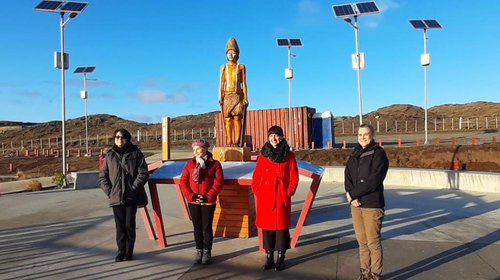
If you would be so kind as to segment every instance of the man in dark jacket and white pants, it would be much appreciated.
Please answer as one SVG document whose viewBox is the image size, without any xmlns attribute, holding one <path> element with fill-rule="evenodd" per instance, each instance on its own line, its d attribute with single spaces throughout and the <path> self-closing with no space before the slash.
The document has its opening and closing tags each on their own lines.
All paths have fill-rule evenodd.
<svg viewBox="0 0 500 280">
<path fill-rule="evenodd" d="M 383 256 L 380 235 L 384 213 L 385 202 L 383 192 L 384 188 L 383 183 L 389 166 L 388 159 L 384 150 L 374 140 L 374 128 L 368 124 L 363 124 L 359 127 L 358 134 L 358 145 L 354 150 L 346 164 L 345 173 L 345 188 L 347 201 L 350 203 L 353 223 L 355 234 L 359 245 L 360 265 L 360 276 L 356 279 L 363 280 L 379 280 L 382 270 Z"/>
<path fill-rule="evenodd" d="M 114 146 L 107 152 L 103 166 L 99 176 L 100 186 L 109 199 L 110 205 L 112 207 L 116 226 L 116 240 L 118 248 L 118 252 L 115 258 L 116 262 L 133 259 L 133 253 L 136 236 L 135 228 L 136 226 L 136 215 L 138 207 L 143 207 L 147 205 L 147 198 L 144 187 L 149 177 L 148 172 L 148 168 L 144 156 L 137 146 L 131 144 L 131 134 L 125 129 L 119 129 L 114 132 Z"/>
</svg>

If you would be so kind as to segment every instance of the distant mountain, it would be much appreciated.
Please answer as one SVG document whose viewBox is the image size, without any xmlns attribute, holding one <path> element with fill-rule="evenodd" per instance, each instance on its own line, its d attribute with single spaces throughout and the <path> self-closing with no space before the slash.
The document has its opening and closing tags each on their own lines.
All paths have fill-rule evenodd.
<svg viewBox="0 0 500 280">
<path fill-rule="evenodd" d="M 23 123 L 3 121 L 4 126 L 0 126 L 0 141 L 6 144 L 11 141 L 16 142 L 43 139 L 44 142 L 48 138 L 61 137 L 61 121 L 53 121 L 42 123 Z M 104 137 L 111 137 L 115 129 L 122 128 L 126 128 L 135 136 L 138 130 L 142 130 L 142 135 L 154 136 L 161 134 L 161 124 L 148 124 L 127 120 L 113 115 L 101 114 L 96 115 L 90 115 L 88 118 L 88 129 L 89 137 L 94 138 L 98 135 L 101 139 Z M 191 129 L 213 130 L 215 123 L 215 112 L 203 113 L 205 114 L 182 116 L 171 119 L 172 130 L 176 130 L 180 133 L 185 130 L 191 134 Z M 76 141 L 81 137 L 85 137 L 85 116 L 73 119 L 66 120 L 66 139 Z"/>
<path fill-rule="evenodd" d="M 486 117 L 491 117 L 500 116 L 500 103 L 490 102 L 475 102 L 463 104 L 450 104 L 435 106 L 428 109 L 428 120 L 448 118 L 457 118 L 461 117 L 465 118 Z M 377 120 L 392 121 L 397 120 L 401 121 L 422 120 L 424 119 L 424 109 L 415 105 L 405 104 L 396 104 L 380 108 L 363 115 L 363 122 L 374 122 Z M 350 116 L 348 117 L 335 117 L 338 121 L 342 120 L 350 122 L 358 119 L 358 116 Z"/>
<path fill-rule="evenodd" d="M 61 137 L 61 121 L 55 121 L 39 123 L 0 121 L 0 142 L 7 143 L 11 141 L 16 142 L 34 140 Z M 378 120 L 382 126 L 387 121 L 389 130 L 395 129 L 397 120 L 400 132 L 407 124 L 409 129 L 417 120 L 420 126 L 424 117 L 424 110 L 420 107 L 408 104 L 396 104 L 377 109 L 364 115 L 362 121 L 375 124 Z M 123 119 L 113 115 L 100 114 L 89 116 L 89 137 L 110 137 L 115 129 L 124 127 L 134 135 L 141 129 L 143 137 L 147 132 L 149 137 L 161 134 L 161 124 L 147 124 Z M 453 117 L 457 119 L 460 117 L 467 118 L 493 117 L 500 116 L 500 103 L 490 102 L 475 102 L 464 104 L 450 104 L 435 106 L 428 110 L 429 121 L 440 120 Z M 202 114 L 174 117 L 171 121 L 172 129 L 180 136 L 184 131 L 187 137 L 191 132 L 202 129 L 206 133 L 209 129 L 213 132 L 216 111 Z M 75 118 L 66 121 L 67 139 L 76 141 L 85 135 L 85 117 Z M 349 123 L 357 123 L 358 116 L 335 116 L 337 127 L 343 121 Z M 346 124 L 346 128 L 351 124 Z"/>
</svg>

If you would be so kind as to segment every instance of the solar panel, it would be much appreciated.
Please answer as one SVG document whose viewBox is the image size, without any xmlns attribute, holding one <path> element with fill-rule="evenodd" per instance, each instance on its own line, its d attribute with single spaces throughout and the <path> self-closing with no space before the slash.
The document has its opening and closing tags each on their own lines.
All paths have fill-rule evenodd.
<svg viewBox="0 0 500 280">
<path fill-rule="evenodd" d="M 302 46 L 302 44 L 301 39 L 289 39 L 291 47 L 292 46 Z"/>
<path fill-rule="evenodd" d="M 74 72 L 75 74 L 86 73 L 92 73 L 95 69 L 97 67 L 93 66 L 85 66 L 83 67 L 77 67 Z"/>
<path fill-rule="evenodd" d="M 429 29 L 439 29 L 443 27 L 435 20 L 423 20 L 425 24 L 426 24 Z"/>
<path fill-rule="evenodd" d="M 421 20 L 409 20 L 409 23 L 416 29 L 426 29 L 427 27 L 423 21 Z"/>
<path fill-rule="evenodd" d="M 352 5 L 350 4 L 346 4 L 348 5 L 337 5 L 332 7 L 335 15 L 337 17 L 346 17 L 350 16 L 355 15 L 355 12 Z"/>
<path fill-rule="evenodd" d="M 75 73 L 83 73 L 85 68 L 87 67 L 77 67 L 74 72 Z"/>
<path fill-rule="evenodd" d="M 52 11 L 56 10 L 62 3 L 61 1 L 42 1 L 34 8 L 35 10 Z"/>
<path fill-rule="evenodd" d="M 277 42 L 278 46 L 287 46 L 288 48 L 289 44 L 290 46 L 289 39 L 277 39 Z"/>
<path fill-rule="evenodd" d="M 363 14 L 378 13 L 379 11 L 378 7 L 377 7 L 375 2 L 363 2 L 361 3 L 356 3 L 357 11 L 358 9 L 358 14 Z"/>
<path fill-rule="evenodd" d="M 75 13 L 80 13 L 85 9 L 88 4 L 89 3 L 71 2 L 66 2 L 60 7 L 60 11 L 62 12 Z"/>
</svg>

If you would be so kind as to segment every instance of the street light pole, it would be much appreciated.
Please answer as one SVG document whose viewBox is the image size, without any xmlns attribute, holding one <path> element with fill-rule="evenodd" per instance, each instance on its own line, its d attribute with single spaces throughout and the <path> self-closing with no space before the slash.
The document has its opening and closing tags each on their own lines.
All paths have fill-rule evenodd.
<svg viewBox="0 0 500 280">
<path fill-rule="evenodd" d="M 67 187 L 67 178 L 66 157 L 66 135 L 65 124 L 66 119 L 65 96 L 65 76 L 64 43 L 64 30 L 65 24 L 69 21 L 69 17 L 65 22 L 64 17 L 64 12 L 60 12 L 60 27 L 61 53 L 60 57 L 61 69 L 61 89 L 62 111 L 62 158 L 63 172 L 64 178 L 63 183 L 63 187 Z"/>
<path fill-rule="evenodd" d="M 424 97 L 425 101 L 424 118 L 424 133 L 425 135 L 424 140 L 424 144 L 428 144 L 428 88 L 427 75 L 427 71 L 428 65 L 423 65 L 424 71 Z M 427 53 L 427 48 L 426 44 L 427 40 L 426 30 L 425 28 L 423 33 L 424 43 L 424 55 L 428 54 Z"/>
<path fill-rule="evenodd" d="M 77 2 L 53 1 L 47 1 L 43 0 L 34 9 L 35 11 L 56 12 L 60 14 L 60 37 L 61 51 L 59 59 L 61 74 L 61 96 L 62 110 L 61 114 L 62 128 L 62 154 L 63 174 L 64 176 L 62 184 L 63 188 L 67 186 L 66 150 L 65 122 L 66 118 L 65 97 L 65 71 L 69 65 L 66 61 L 64 50 L 64 26 L 73 18 L 84 11 L 88 4 L 89 3 Z M 57 64 L 57 52 L 56 55 L 56 68 L 60 68 Z M 65 20 L 65 14 L 69 14 L 69 15 Z"/>
<path fill-rule="evenodd" d="M 84 81 L 85 103 L 85 128 L 86 152 L 86 156 L 88 156 L 90 155 L 89 151 L 88 140 L 88 100 L 86 84 L 87 78 L 87 73 L 84 73 Z"/>
<path fill-rule="evenodd" d="M 362 97 L 361 76 L 361 59 L 359 51 L 358 29 L 358 21 L 357 16 L 354 16 L 354 25 L 353 25 L 355 32 L 356 57 L 357 63 L 357 75 L 358 95 L 358 102 L 359 120 L 360 126 L 363 122 L 362 121 L 363 114 L 362 116 Z"/>
<path fill-rule="evenodd" d="M 97 80 L 95 79 L 89 79 L 87 78 L 87 74 L 93 73 L 96 67 L 94 66 L 80 66 L 75 69 L 74 73 L 77 74 L 83 74 L 83 80 L 84 82 L 83 87 L 83 91 L 81 91 L 81 98 L 84 99 L 85 109 L 85 138 L 86 152 L 85 156 L 89 156 L 90 152 L 88 142 L 88 100 L 87 85 L 87 81 L 92 80 Z"/>
<path fill-rule="evenodd" d="M 291 107 L 292 91 L 292 78 L 290 78 L 289 80 L 288 78 L 289 90 L 289 109 L 288 107 L 289 115 L 289 124 L 290 142 L 290 146 L 293 147 L 294 145 L 293 138 L 294 140 L 294 134 L 292 130 L 293 129 L 292 122 L 292 111 Z M 291 64 L 291 59 L 292 55 L 291 50 L 291 46 L 288 46 L 288 69 L 292 69 Z"/>
<path fill-rule="evenodd" d="M 292 89 L 293 71 L 291 63 L 292 57 L 296 56 L 291 52 L 291 47 L 302 47 L 302 43 L 301 39 L 295 38 L 291 39 L 277 39 L 278 47 L 288 47 L 288 66 L 285 70 L 285 77 L 288 81 L 288 104 L 289 120 L 288 124 L 289 126 L 288 130 L 289 138 L 289 143 L 290 149 L 293 149 L 295 142 L 294 144 L 293 118 L 292 110 L 291 106 L 292 94 Z"/>
<path fill-rule="evenodd" d="M 422 20 L 409 20 L 410 25 L 415 29 L 422 29 L 423 31 L 424 51 L 420 59 L 420 63 L 424 70 L 424 131 L 424 144 L 428 144 L 428 80 L 427 75 L 428 67 L 430 64 L 430 56 L 427 52 L 427 29 L 441 29 L 442 27 L 436 20 L 432 19 L 426 19 Z"/>
</svg>

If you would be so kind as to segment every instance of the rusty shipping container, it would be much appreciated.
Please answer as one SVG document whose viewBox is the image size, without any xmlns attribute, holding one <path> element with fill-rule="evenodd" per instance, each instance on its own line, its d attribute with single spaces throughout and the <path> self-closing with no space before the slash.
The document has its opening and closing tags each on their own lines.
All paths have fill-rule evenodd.
<svg viewBox="0 0 500 280">
<path fill-rule="evenodd" d="M 267 129 L 273 125 L 278 125 L 283 128 L 286 140 L 290 142 L 289 121 L 289 112 L 288 108 L 281 108 L 277 109 L 249 110 L 247 113 L 245 137 L 245 146 L 252 148 L 252 150 L 260 149 L 267 140 Z M 295 149 L 311 149 L 313 138 L 313 123 L 312 118 L 316 110 L 308 107 L 292 107 L 292 118 L 293 144 L 289 143 Z M 224 120 L 220 112 L 215 114 L 216 134 L 216 146 L 222 147 L 226 145 L 226 141 L 224 129 Z"/>
</svg>

